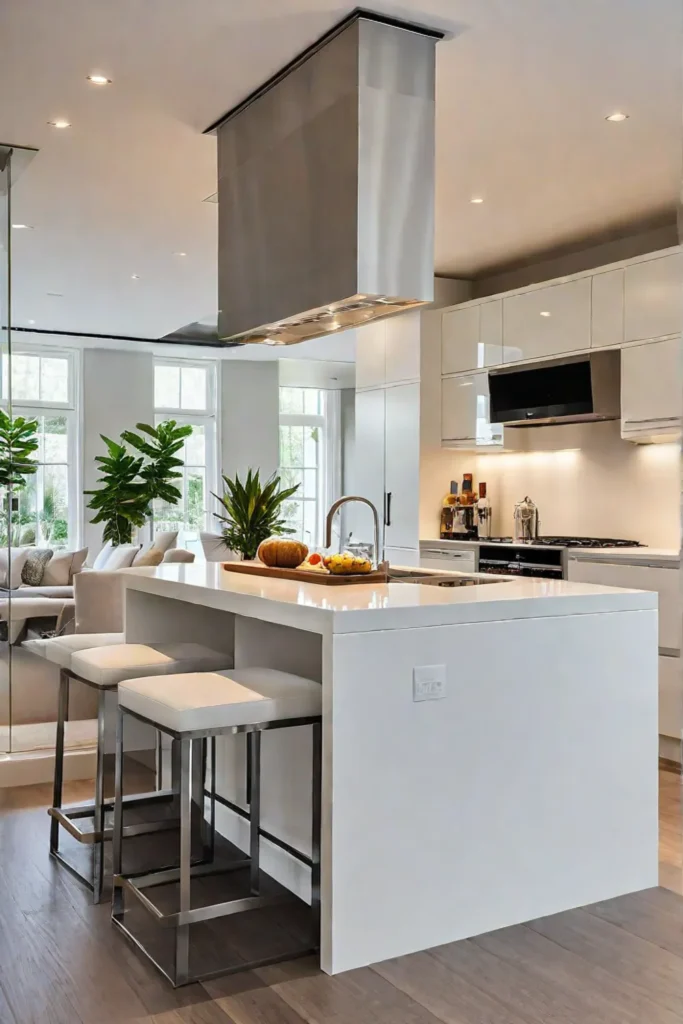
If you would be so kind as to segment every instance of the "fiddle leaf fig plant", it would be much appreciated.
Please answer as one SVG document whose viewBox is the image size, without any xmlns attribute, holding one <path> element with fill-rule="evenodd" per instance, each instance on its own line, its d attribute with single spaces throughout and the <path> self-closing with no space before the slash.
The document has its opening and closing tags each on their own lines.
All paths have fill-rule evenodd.
<svg viewBox="0 0 683 1024">
<path fill-rule="evenodd" d="M 37 434 L 38 420 L 28 420 L 21 416 L 13 418 L 0 409 L 0 487 L 20 489 L 26 485 L 26 477 L 37 472 L 37 463 L 30 457 L 38 450 L 39 444 Z"/>
<path fill-rule="evenodd" d="M 254 472 L 250 469 L 242 482 L 237 473 L 233 479 L 223 474 L 224 489 L 222 496 L 213 494 L 225 512 L 213 512 L 214 516 L 223 524 L 221 531 L 227 548 L 237 551 L 246 559 L 254 559 L 260 544 L 270 536 L 291 534 L 295 532 L 287 527 L 287 521 L 282 516 L 282 505 L 298 491 L 299 485 L 287 488 L 280 488 L 280 477 L 274 474 L 262 486 L 259 471 Z"/>
<path fill-rule="evenodd" d="M 95 457 L 102 473 L 97 482 L 100 487 L 83 492 L 91 497 L 87 507 L 96 513 L 90 523 L 104 523 L 103 540 L 112 542 L 116 546 L 132 542 L 134 528 L 142 528 L 150 512 L 147 483 L 140 478 L 144 457 L 129 454 L 124 445 L 112 440 L 104 435 L 100 435 L 107 448 L 108 455 Z"/>
<path fill-rule="evenodd" d="M 124 431 L 121 435 L 121 439 L 147 459 L 140 472 L 140 476 L 147 484 L 149 501 L 160 500 L 169 505 L 175 505 L 182 497 L 181 490 L 172 482 L 182 477 L 183 460 L 177 457 L 177 453 L 182 449 L 186 438 L 192 435 L 192 425 L 180 425 L 174 420 L 167 420 L 154 427 L 144 423 L 137 423 L 137 428 L 145 437 L 132 431 Z"/>
</svg>

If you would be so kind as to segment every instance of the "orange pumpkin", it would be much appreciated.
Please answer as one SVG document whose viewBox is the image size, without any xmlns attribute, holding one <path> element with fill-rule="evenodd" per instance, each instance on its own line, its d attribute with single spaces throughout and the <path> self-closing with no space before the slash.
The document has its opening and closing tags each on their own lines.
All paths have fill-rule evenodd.
<svg viewBox="0 0 683 1024">
<path fill-rule="evenodd" d="M 274 537 L 262 542 L 258 550 L 258 558 L 266 565 L 270 567 L 289 568 L 295 568 L 305 560 L 308 554 L 308 547 L 299 541 Z"/>
</svg>

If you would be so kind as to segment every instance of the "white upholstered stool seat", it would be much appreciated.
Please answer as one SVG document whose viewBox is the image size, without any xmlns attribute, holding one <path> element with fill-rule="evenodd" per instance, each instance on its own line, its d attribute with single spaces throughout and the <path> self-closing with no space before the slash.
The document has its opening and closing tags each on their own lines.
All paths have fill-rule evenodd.
<svg viewBox="0 0 683 1024">
<path fill-rule="evenodd" d="M 52 638 L 28 640 L 23 643 L 23 648 L 56 664 L 62 668 L 67 669 L 71 667 L 72 654 L 92 648 L 124 644 L 125 640 L 124 633 L 77 633 Z"/>
<path fill-rule="evenodd" d="M 174 674 L 171 678 L 150 676 L 130 679 L 119 684 L 119 705 L 125 709 L 178 733 L 229 728 L 292 719 L 315 717 L 321 714 L 321 684 L 312 680 L 269 668 L 248 668 L 218 672 L 197 672 Z"/>
<path fill-rule="evenodd" d="M 112 688 L 131 678 L 168 675 L 177 673 L 206 672 L 230 668 L 233 662 L 232 656 L 197 643 L 179 642 L 175 643 L 141 644 L 127 643 L 88 649 L 73 654 L 71 661 L 71 670 L 73 674 L 98 687 Z"/>
</svg>

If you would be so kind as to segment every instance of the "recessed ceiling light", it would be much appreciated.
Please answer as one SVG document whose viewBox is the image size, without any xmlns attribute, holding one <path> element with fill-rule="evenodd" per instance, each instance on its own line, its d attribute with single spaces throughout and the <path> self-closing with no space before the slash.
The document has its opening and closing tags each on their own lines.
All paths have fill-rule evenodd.
<svg viewBox="0 0 683 1024">
<path fill-rule="evenodd" d="M 27 321 L 29 325 L 34 325 L 36 321 L 34 320 L 36 319 L 30 319 Z"/>
<path fill-rule="evenodd" d="M 482 204 L 485 200 L 481 197 L 474 197 L 469 200 L 473 204 Z"/>
<path fill-rule="evenodd" d="M 131 277 L 132 280 L 138 280 L 140 279 L 140 275 L 136 274 L 132 274 Z"/>
<path fill-rule="evenodd" d="M 540 316 L 545 317 L 550 317 L 551 315 L 552 314 L 548 311 L 541 311 L 540 314 Z"/>
<path fill-rule="evenodd" d="M 621 122 L 628 119 L 629 115 L 622 112 L 615 112 L 605 117 L 606 121 L 615 122 Z"/>
<path fill-rule="evenodd" d="M 174 254 L 172 255 L 179 257 L 186 257 L 188 253 L 181 251 L 176 251 L 172 253 Z"/>
<path fill-rule="evenodd" d="M 55 120 L 51 120 L 46 123 L 51 126 L 57 129 L 65 129 L 71 126 L 71 123 L 63 119 L 57 119 Z"/>
<path fill-rule="evenodd" d="M 92 74 L 87 76 L 87 81 L 94 85 L 101 86 L 107 85 L 112 83 L 112 80 L 103 75 L 99 74 Z"/>
<path fill-rule="evenodd" d="M 63 297 L 63 293 L 59 293 L 50 291 L 45 294 L 50 297 Z"/>
<path fill-rule="evenodd" d="M 33 226 L 21 223 L 12 224 L 12 228 L 16 230 L 34 230 Z"/>
</svg>

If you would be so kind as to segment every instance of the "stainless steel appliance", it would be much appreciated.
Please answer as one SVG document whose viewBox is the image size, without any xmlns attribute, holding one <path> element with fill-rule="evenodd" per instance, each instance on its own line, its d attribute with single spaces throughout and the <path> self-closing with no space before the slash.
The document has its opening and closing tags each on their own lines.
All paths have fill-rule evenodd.
<svg viewBox="0 0 683 1024">
<path fill-rule="evenodd" d="M 624 539 L 546 536 L 536 538 L 532 543 L 516 544 L 513 538 L 492 538 L 486 543 L 478 546 L 478 569 L 480 573 L 533 577 L 559 580 L 567 578 L 567 555 L 570 548 L 582 548 L 643 547 L 639 542 Z"/>
<path fill-rule="evenodd" d="M 606 350 L 578 356 L 538 363 L 530 367 L 498 370 L 489 372 L 490 414 L 491 422 L 512 426 L 537 426 L 616 419 L 621 415 L 620 389 L 621 367 L 621 354 L 619 350 Z"/>
<path fill-rule="evenodd" d="M 538 537 L 539 527 L 539 520 L 538 509 L 536 505 L 528 495 L 521 501 L 515 504 L 513 516 L 514 522 L 514 538 L 516 543 L 531 543 Z"/>
<path fill-rule="evenodd" d="M 358 8 L 205 131 L 218 134 L 218 338 L 227 343 L 292 344 L 398 313 L 433 300 L 434 256 L 435 50 L 443 32 Z"/>
</svg>

